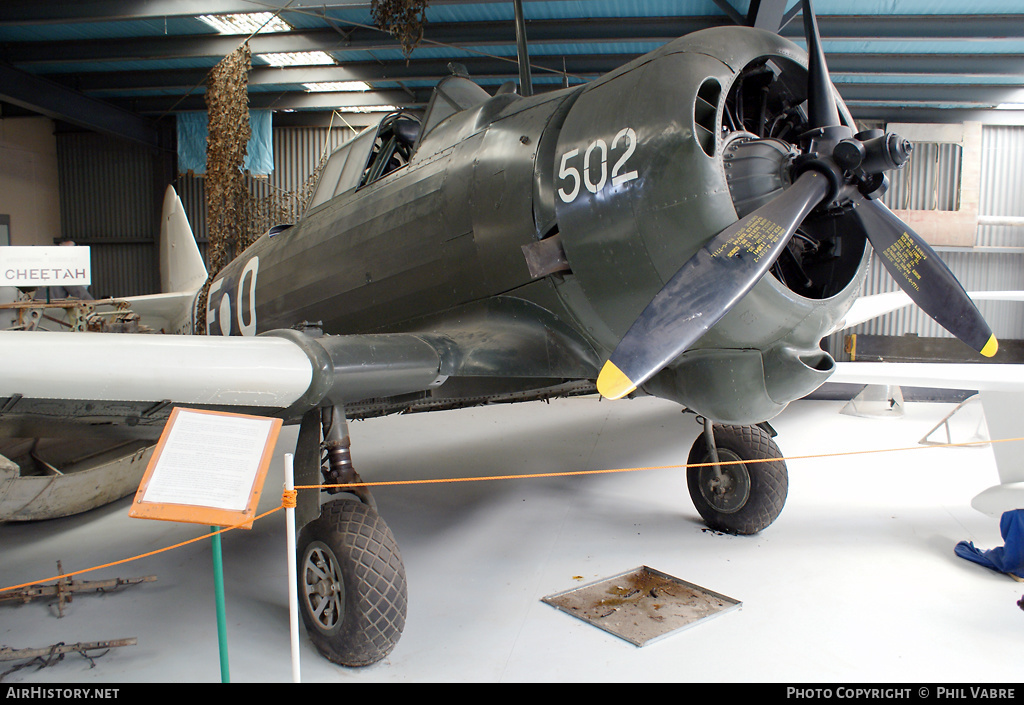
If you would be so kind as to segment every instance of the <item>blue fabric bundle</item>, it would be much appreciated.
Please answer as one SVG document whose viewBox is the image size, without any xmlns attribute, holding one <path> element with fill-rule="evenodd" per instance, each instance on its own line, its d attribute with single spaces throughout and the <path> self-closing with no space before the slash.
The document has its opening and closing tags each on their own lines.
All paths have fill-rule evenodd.
<svg viewBox="0 0 1024 705">
<path fill-rule="evenodd" d="M 207 141 L 209 116 L 207 112 L 185 112 L 176 114 L 178 155 L 178 173 L 192 172 L 197 175 L 206 174 Z M 272 110 L 249 110 L 251 134 L 242 169 L 254 175 L 270 175 L 273 171 Z"/>
<path fill-rule="evenodd" d="M 1024 509 L 1015 509 L 1003 513 L 1000 522 L 1000 529 L 1005 545 L 989 550 L 978 550 L 972 542 L 962 541 L 957 544 L 954 550 L 956 555 L 997 571 L 1024 578 Z"/>
</svg>

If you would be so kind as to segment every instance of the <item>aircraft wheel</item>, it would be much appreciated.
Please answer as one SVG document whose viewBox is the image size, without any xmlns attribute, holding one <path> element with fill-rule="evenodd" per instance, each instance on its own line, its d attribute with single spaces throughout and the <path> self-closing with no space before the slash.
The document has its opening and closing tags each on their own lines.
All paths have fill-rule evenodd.
<svg viewBox="0 0 1024 705">
<path fill-rule="evenodd" d="M 344 666 L 364 666 L 386 657 L 396 645 L 404 628 L 407 608 L 407 589 L 404 565 L 390 529 L 372 508 L 354 499 L 342 499 L 323 505 L 320 518 L 304 526 L 298 537 L 298 587 L 300 611 L 311 640 L 324 657 Z"/>
<path fill-rule="evenodd" d="M 715 443 L 720 462 L 773 459 L 778 461 L 721 465 L 721 478 L 715 478 L 714 467 L 690 467 L 687 471 L 687 481 L 690 494 L 696 508 L 709 527 L 727 533 L 747 535 L 757 533 L 771 524 L 782 511 L 788 492 L 788 473 L 780 451 L 768 433 L 758 426 L 740 426 L 714 425 Z M 712 462 L 706 439 L 702 433 L 693 444 L 688 459 L 689 464 Z"/>
</svg>

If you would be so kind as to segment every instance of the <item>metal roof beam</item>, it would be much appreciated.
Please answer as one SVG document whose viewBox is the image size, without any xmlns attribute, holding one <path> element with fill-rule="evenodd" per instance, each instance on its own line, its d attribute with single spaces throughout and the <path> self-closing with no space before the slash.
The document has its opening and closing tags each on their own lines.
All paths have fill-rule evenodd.
<svg viewBox="0 0 1024 705">
<path fill-rule="evenodd" d="M 907 41 L 928 40 L 978 40 L 1016 38 L 1024 38 L 1024 16 L 1018 12 L 1004 15 L 845 15 L 821 15 L 817 17 L 822 41 L 849 40 L 903 40 Z M 803 41 L 802 23 L 790 23 L 780 33 L 790 39 Z"/>
<path fill-rule="evenodd" d="M 715 5 L 726 14 L 734 24 L 741 25 L 746 24 L 746 20 L 731 4 L 728 0 L 713 0 Z"/>
<path fill-rule="evenodd" d="M 984 124 L 1005 125 L 1024 125 L 1024 110 L 990 110 L 967 108 L 942 108 L 896 105 L 861 104 L 857 103 L 848 106 L 853 117 L 857 120 L 880 120 L 884 122 L 919 123 L 939 123 L 950 124 L 968 122 L 979 122 Z"/>
<path fill-rule="evenodd" d="M 389 90 L 352 93 L 322 92 L 249 92 L 249 108 L 254 109 L 291 110 L 329 110 L 349 106 L 364 107 L 382 105 L 391 105 L 416 109 L 425 107 L 429 97 L 430 89 L 414 90 L 413 95 L 401 90 Z M 171 110 L 180 111 L 207 110 L 203 95 L 196 94 L 183 99 L 179 96 L 151 96 L 111 99 L 112 103 L 141 114 L 161 115 Z"/>
<path fill-rule="evenodd" d="M 1014 76 L 1024 74 L 1024 54 L 904 54 L 828 53 L 827 59 L 831 73 L 902 74 L 920 74 L 962 76 L 979 75 L 1002 76 Z"/>
<path fill-rule="evenodd" d="M 250 13 L 264 11 L 317 11 L 336 9 L 369 8 L 371 0 L 88 0 L 3 0 L 3 16 L 0 20 L 0 25 L 33 24 L 63 22 L 105 21 L 127 19 L 139 19 L 220 14 Z M 431 0 L 432 5 L 458 4 L 466 0 Z M 472 0 L 477 3 L 508 2 L 508 0 Z"/>
<path fill-rule="evenodd" d="M 255 65 L 247 76 L 249 85 L 276 85 L 336 81 L 359 81 L 370 82 L 415 80 L 436 81 L 450 75 L 450 58 L 388 63 L 372 62 L 346 62 L 333 66 L 279 67 Z M 50 79 L 82 92 L 113 92 L 152 89 L 178 89 L 185 91 L 203 83 L 209 69 L 163 70 L 116 72 L 103 71 L 84 73 L 48 74 Z M 588 79 L 615 69 L 640 55 L 585 55 L 566 57 L 569 77 L 581 76 Z M 515 60 L 485 57 L 467 57 L 458 61 L 467 68 L 471 78 L 514 79 L 519 75 Z M 562 75 L 562 57 L 533 56 L 530 67 L 539 76 Z"/>
<path fill-rule="evenodd" d="M 400 64 L 382 64 L 375 62 L 349 62 L 336 66 L 284 67 L 254 66 L 249 75 L 249 84 L 255 86 L 278 85 L 332 81 L 364 81 L 372 84 L 383 81 L 436 81 L 449 75 L 449 59 L 433 59 Z M 851 56 L 841 55 L 832 60 L 834 78 L 844 87 L 858 84 L 844 79 L 844 74 L 919 75 L 956 76 L 958 84 L 987 85 L 981 81 L 972 81 L 971 76 L 1017 76 L 1023 59 L 1018 56 L 985 57 L 977 56 L 961 62 L 962 73 L 949 73 L 949 62 L 943 63 L 938 56 L 932 61 L 912 61 L 893 56 Z M 204 69 L 168 71 L 101 72 L 48 75 L 50 79 L 72 89 L 87 93 L 118 92 L 152 89 L 178 89 L 184 91 L 202 84 L 208 72 Z M 572 57 L 566 64 L 566 75 L 587 80 L 608 72 L 633 59 L 637 55 L 587 55 Z M 517 76 L 516 64 L 499 59 L 471 57 L 460 62 L 467 67 L 471 78 L 514 80 Z M 539 76 L 562 75 L 561 58 L 533 57 L 531 67 Z"/>
<path fill-rule="evenodd" d="M 919 103 L 940 103 L 956 106 L 984 108 L 991 107 L 1004 103 L 1024 103 L 1024 90 L 1016 86 L 996 86 L 980 84 L 917 84 L 899 83 L 889 84 L 867 83 L 845 83 L 837 82 L 836 86 L 846 102 L 862 101 L 897 102 L 908 105 Z"/>
<path fill-rule="evenodd" d="M 4 59 L 14 64 L 39 64 L 64 62 L 143 60 L 158 60 L 201 57 L 222 57 L 231 53 L 241 45 L 244 38 L 230 35 L 208 34 L 104 39 L 19 42 L 6 43 L 0 50 Z M 320 29 L 257 35 L 248 40 L 253 53 L 299 52 L 319 50 L 328 51 L 340 49 L 343 40 L 333 29 Z M 397 43 L 391 42 L 391 46 L 398 47 Z"/>
<path fill-rule="evenodd" d="M 947 105 L 951 107 L 986 109 L 1005 103 L 1024 103 L 1024 90 L 1014 86 L 995 86 L 984 84 L 967 84 L 849 83 L 837 82 L 837 87 L 846 102 L 854 104 L 869 102 L 901 104 L 913 107 L 920 104 Z M 409 92 L 394 89 L 359 92 L 310 92 L 291 90 L 249 92 L 250 107 L 281 109 L 331 109 L 341 106 L 359 106 L 387 104 L 401 106 L 418 106 L 426 102 L 430 87 L 418 87 L 412 89 L 413 97 Z M 171 110 L 205 110 L 202 92 L 190 96 L 170 95 L 109 98 L 111 102 L 124 106 L 137 113 L 161 113 Z M 518 73 L 514 70 L 499 78 L 514 79 Z M 558 87 L 540 84 L 537 89 L 549 89 Z"/>
<path fill-rule="evenodd" d="M 788 0 L 751 0 L 747 18 L 747 25 L 777 33 L 782 26 Z"/>
<path fill-rule="evenodd" d="M 161 59 L 227 55 L 241 43 L 241 37 L 213 34 L 120 38 L 119 39 L 10 42 L 3 46 L 2 57 L 14 64 L 139 59 Z M 850 40 L 965 40 L 1024 38 L 1024 14 L 1011 15 L 915 16 L 827 16 L 818 18 L 823 41 Z M 590 42 L 664 42 L 692 31 L 724 24 L 726 20 L 720 16 L 590 19 L 532 21 L 527 24 L 532 48 L 546 43 L 575 44 Z M 316 50 L 335 51 L 399 49 L 398 43 L 388 35 L 375 29 L 355 27 L 344 37 L 332 28 L 255 35 L 249 42 L 254 54 Z M 515 31 L 509 22 L 465 22 L 428 25 L 423 45 L 482 46 L 515 46 Z M 801 28 L 793 23 L 782 29 L 783 36 L 799 41 L 803 40 Z"/>
<path fill-rule="evenodd" d="M 953 54 L 868 54 L 841 53 L 827 55 L 831 71 L 841 79 L 843 74 L 958 76 L 961 82 L 976 83 L 970 80 L 970 76 L 1019 76 L 1022 72 L 1024 56 L 1012 54 L 957 55 Z M 291 84 L 326 81 L 362 81 L 369 82 L 415 80 L 439 80 L 450 74 L 448 58 L 435 59 L 413 59 L 408 62 L 346 62 L 332 66 L 284 67 L 254 65 L 249 75 L 249 85 Z M 186 90 L 201 84 L 209 69 L 153 69 L 128 72 L 106 71 L 48 74 L 47 78 L 73 89 L 88 93 L 171 88 Z M 608 72 L 636 58 L 639 54 L 588 54 L 565 56 L 565 72 L 571 77 L 591 78 Z M 468 56 L 459 60 L 474 78 L 498 78 L 511 80 L 516 78 L 517 66 L 512 58 Z M 531 67 L 540 77 L 563 74 L 563 56 L 531 56 Z"/>
<path fill-rule="evenodd" d="M 140 59 L 159 59 L 224 56 L 238 48 L 243 38 L 236 36 L 204 34 L 117 39 L 10 42 L 2 47 L 2 58 L 14 64 Z M 546 43 L 619 42 L 639 41 L 665 42 L 692 31 L 723 24 L 722 17 L 676 17 L 672 18 L 594 19 L 567 21 L 536 21 L 528 23 L 531 48 Z M 344 37 L 331 28 L 255 35 L 249 41 L 252 54 L 306 51 L 355 51 L 400 49 L 400 44 L 387 34 L 374 29 L 355 27 Z M 429 47 L 436 44 L 458 46 L 515 46 L 515 32 L 512 24 L 505 22 L 429 24 L 422 46 Z"/>
<path fill-rule="evenodd" d="M 141 143 L 151 147 L 160 147 L 159 133 L 154 124 L 148 119 L 69 89 L 63 86 L 12 67 L 0 64 L 0 99 L 55 119 L 65 121 L 88 129 Z"/>
</svg>

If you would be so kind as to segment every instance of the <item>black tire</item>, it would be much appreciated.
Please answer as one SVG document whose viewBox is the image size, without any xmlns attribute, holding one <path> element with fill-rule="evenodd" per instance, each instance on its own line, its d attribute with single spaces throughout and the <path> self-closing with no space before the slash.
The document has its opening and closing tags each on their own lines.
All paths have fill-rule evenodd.
<svg viewBox="0 0 1024 705">
<path fill-rule="evenodd" d="M 310 639 L 325 658 L 344 666 L 365 666 L 378 661 L 388 655 L 396 645 L 404 628 L 407 609 L 407 587 L 404 566 L 391 530 L 373 509 L 353 498 L 334 501 L 322 506 L 320 518 L 306 525 L 300 532 L 297 545 L 299 608 Z"/>
<path fill-rule="evenodd" d="M 745 463 L 721 466 L 722 482 L 715 483 L 713 467 L 688 467 L 687 482 L 691 498 L 698 512 L 710 528 L 727 533 L 745 535 L 756 534 L 771 524 L 782 512 L 788 493 L 788 473 L 780 451 L 768 433 L 758 426 L 740 426 L 714 425 L 715 445 L 721 462 L 747 460 L 780 459 L 769 462 Z M 688 464 L 708 463 L 712 461 L 703 433 L 693 444 L 688 459 Z"/>
</svg>

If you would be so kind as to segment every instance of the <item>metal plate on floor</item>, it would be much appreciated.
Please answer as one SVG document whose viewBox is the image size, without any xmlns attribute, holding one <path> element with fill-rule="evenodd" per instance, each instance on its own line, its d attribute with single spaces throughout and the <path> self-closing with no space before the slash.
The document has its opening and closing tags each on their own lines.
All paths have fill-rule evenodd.
<svg viewBox="0 0 1024 705">
<path fill-rule="evenodd" d="M 640 647 L 711 618 L 740 607 L 741 602 L 647 567 L 643 566 L 634 570 L 564 592 L 545 597 L 542 601 Z"/>
</svg>

